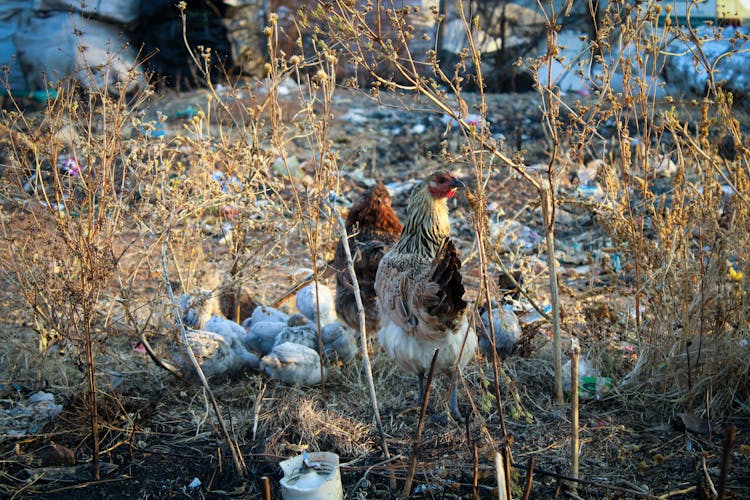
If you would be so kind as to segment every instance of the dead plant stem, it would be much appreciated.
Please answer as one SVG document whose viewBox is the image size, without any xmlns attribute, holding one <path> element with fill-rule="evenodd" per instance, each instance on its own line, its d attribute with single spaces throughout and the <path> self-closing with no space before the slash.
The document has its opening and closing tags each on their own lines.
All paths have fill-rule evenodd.
<svg viewBox="0 0 750 500">
<path fill-rule="evenodd" d="M 421 440 L 425 417 L 426 415 L 435 368 L 439 353 L 439 348 L 434 351 L 431 363 L 421 404 L 419 421 L 413 443 L 406 480 L 402 493 L 403 498 L 409 497 L 413 481 L 416 470 L 418 455 L 421 444 Z"/>
<path fill-rule="evenodd" d="M 194 367 L 203 387 L 207 393 L 217 419 L 221 432 L 230 451 L 237 475 L 244 478 L 247 474 L 246 467 L 238 444 L 230 435 L 224 420 L 218 403 L 187 339 L 187 332 L 173 292 L 169 278 L 166 261 L 167 247 L 167 243 L 169 239 L 168 233 L 162 246 L 161 259 L 163 278 L 166 289 L 170 302 L 173 304 L 172 309 L 179 331 L 181 341 L 188 354 L 189 359 Z"/>
<path fill-rule="evenodd" d="M 342 246 L 346 257 L 347 267 L 351 281 L 358 313 L 360 332 L 360 340 L 361 350 L 364 367 L 373 413 L 380 439 L 382 452 L 385 460 L 390 460 L 390 456 L 383 426 L 379 410 L 379 406 L 372 373 L 372 366 L 369 358 L 368 345 L 368 340 L 366 328 L 366 319 L 360 290 L 349 245 L 349 238 L 344 220 L 332 204 L 327 202 L 333 215 L 338 221 Z"/>
</svg>

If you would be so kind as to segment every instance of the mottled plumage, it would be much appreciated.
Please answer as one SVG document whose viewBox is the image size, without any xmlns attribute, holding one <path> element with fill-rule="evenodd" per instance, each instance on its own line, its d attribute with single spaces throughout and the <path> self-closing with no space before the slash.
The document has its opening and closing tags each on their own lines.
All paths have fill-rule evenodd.
<svg viewBox="0 0 750 500">
<path fill-rule="evenodd" d="M 473 357 L 477 346 L 477 338 L 467 319 L 467 303 L 463 300 L 464 290 L 457 251 L 450 237 L 450 225 L 447 202 L 463 184 L 450 173 L 443 172 L 432 175 L 415 188 L 407 209 L 407 219 L 401 238 L 380 262 L 375 284 L 381 315 L 379 342 L 402 369 L 416 373 L 420 378 L 420 395 L 422 378 L 429 370 L 434 350 L 440 348 L 436 368 L 436 373 L 449 373 L 457 366 L 462 369 Z M 451 412 L 455 418 L 460 419 L 454 384 L 450 404 Z"/>
<path fill-rule="evenodd" d="M 328 286 L 321 284 L 317 284 L 317 295 L 316 292 L 316 283 L 311 283 L 297 292 L 295 299 L 296 306 L 300 313 L 310 320 L 313 324 L 317 324 L 318 313 L 320 316 L 320 323 L 321 327 L 337 320 L 334 303 L 334 296 L 332 291 Z"/>
<path fill-rule="evenodd" d="M 218 333 L 199 330 L 189 329 L 186 333 L 186 337 L 195 356 L 205 375 L 210 378 L 220 378 L 235 375 L 247 369 L 258 369 L 260 361 L 256 355 L 248 351 L 239 340 L 231 336 L 227 338 Z M 176 347 L 175 358 L 183 373 L 187 379 L 192 379 L 196 373 L 184 346 L 180 345 Z"/>
<path fill-rule="evenodd" d="M 495 343 L 495 348 L 499 357 L 503 359 L 511 354 L 520 337 L 521 331 L 520 321 L 510 305 L 501 306 L 493 300 L 492 309 L 493 326 Z M 479 345 L 480 350 L 488 359 L 492 360 L 492 345 L 490 337 L 490 332 L 489 311 L 484 306 L 479 311 L 482 324 L 480 332 Z"/>
<path fill-rule="evenodd" d="M 311 386 L 321 383 L 321 372 L 320 357 L 317 352 L 308 347 L 290 342 L 286 342 L 275 346 L 270 354 L 261 359 L 261 368 L 272 378 L 290 384 L 298 386 Z"/>
<path fill-rule="evenodd" d="M 386 188 L 379 180 L 375 185 L 368 189 L 350 210 L 346 220 L 346 229 L 349 236 L 349 247 L 365 313 L 366 328 L 368 332 L 377 332 L 379 325 L 379 313 L 374 286 L 377 270 L 382 257 L 398 239 L 404 227 L 391 207 L 391 198 Z M 336 271 L 336 311 L 340 320 L 353 329 L 359 331 L 359 316 L 343 243 L 339 242 L 336 250 L 333 267 Z"/>
</svg>

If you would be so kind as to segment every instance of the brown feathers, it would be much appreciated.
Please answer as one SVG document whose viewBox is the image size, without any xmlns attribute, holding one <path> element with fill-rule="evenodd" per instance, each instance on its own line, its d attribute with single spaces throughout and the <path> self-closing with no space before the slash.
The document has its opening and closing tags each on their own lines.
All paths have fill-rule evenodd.
<svg viewBox="0 0 750 500">
<path fill-rule="evenodd" d="M 375 278 L 380 261 L 392 244 L 398 240 L 403 227 L 397 216 L 391 207 L 391 201 L 387 189 L 381 182 L 377 183 L 365 192 L 357 203 L 353 205 L 346 219 L 347 232 L 349 236 L 349 246 L 365 311 L 367 332 L 376 332 L 379 324 L 379 315 L 374 288 Z M 351 280 L 347 266 L 343 244 L 340 241 L 335 252 L 334 265 L 336 272 L 336 310 L 338 317 L 353 329 L 359 331 L 359 318 Z"/>
</svg>

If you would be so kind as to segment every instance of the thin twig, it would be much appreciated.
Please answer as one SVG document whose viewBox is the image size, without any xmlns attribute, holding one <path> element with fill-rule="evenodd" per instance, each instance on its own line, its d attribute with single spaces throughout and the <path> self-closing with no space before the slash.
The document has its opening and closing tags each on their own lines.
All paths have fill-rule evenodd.
<svg viewBox="0 0 750 500">
<path fill-rule="evenodd" d="M 475 500 L 479 498 L 478 489 L 479 472 L 478 455 L 478 448 L 475 444 L 473 447 L 473 479 L 472 486 L 473 496 Z"/>
<path fill-rule="evenodd" d="M 579 396 L 578 398 L 580 346 L 578 339 L 574 337 L 571 342 L 572 351 L 571 362 L 571 464 L 571 476 L 578 479 L 579 475 Z M 575 482 L 571 486 L 572 493 L 577 494 L 577 486 Z"/>
<path fill-rule="evenodd" d="M 344 220 L 330 201 L 326 201 L 330 208 L 331 212 L 338 222 L 340 231 L 341 241 L 346 258 L 347 266 L 351 281 L 358 313 L 360 333 L 361 349 L 365 371 L 373 412 L 381 442 L 381 446 L 384 457 L 387 461 L 390 457 L 378 405 L 377 396 L 375 389 L 368 349 L 368 342 L 366 328 L 366 321 L 364 307 L 349 245 L 349 238 Z"/>
<path fill-rule="evenodd" d="M 717 500 L 722 500 L 725 498 L 729 468 L 731 461 L 731 451 L 734 441 L 736 433 L 736 427 L 733 425 L 729 425 L 722 453 L 722 457 L 719 483 L 718 490 Z"/>
<path fill-rule="evenodd" d="M 498 496 L 499 500 L 509 500 L 507 493 L 508 486 L 506 482 L 505 470 L 506 470 L 502 456 L 501 452 L 495 452 L 495 467 L 497 479 L 498 489 Z"/>
<path fill-rule="evenodd" d="M 532 455 L 529 459 L 527 469 L 527 473 L 525 483 L 524 494 L 523 492 L 522 500 L 529 500 L 533 484 L 533 477 L 535 461 L 535 456 Z"/>
<path fill-rule="evenodd" d="M 429 398 L 433 378 L 436 364 L 439 352 L 439 348 L 434 351 L 421 404 L 420 416 L 413 444 L 406 481 L 402 493 L 402 497 L 408 497 L 410 493 L 416 469 L 417 457 L 421 443 L 421 439 Z"/>
<path fill-rule="evenodd" d="M 145 333 L 142 333 L 140 339 L 149 357 L 161 368 L 167 371 L 174 376 L 179 379 L 180 379 L 184 376 L 179 369 L 167 361 L 161 359 L 157 355 L 148 341 L 146 337 Z"/>
<path fill-rule="evenodd" d="M 220 429 L 232 456 L 236 472 L 240 477 L 246 477 L 246 468 L 238 444 L 232 439 L 222 416 L 221 411 L 205 376 L 187 339 L 187 331 L 182 319 L 182 315 L 177 304 L 169 279 L 166 261 L 167 245 L 168 237 L 166 237 L 162 246 L 161 258 L 163 277 L 167 293 L 172 305 L 172 309 L 179 331 L 179 336 L 188 354 L 190 360 L 194 367 L 203 387 L 208 395 L 219 424 Z"/>
<path fill-rule="evenodd" d="M 559 480 L 559 481 L 574 482 L 580 485 L 584 485 L 604 489 L 621 492 L 628 495 L 653 500 L 657 500 L 661 498 L 667 498 L 667 496 L 657 496 L 650 493 L 636 490 L 635 489 L 612 485 L 595 481 L 586 480 L 578 478 L 578 479 L 562 474 L 534 467 L 533 473 Z M 530 467 L 514 463 L 513 467 L 524 470 L 529 470 Z M 693 485 L 692 489 L 696 488 Z"/>
</svg>

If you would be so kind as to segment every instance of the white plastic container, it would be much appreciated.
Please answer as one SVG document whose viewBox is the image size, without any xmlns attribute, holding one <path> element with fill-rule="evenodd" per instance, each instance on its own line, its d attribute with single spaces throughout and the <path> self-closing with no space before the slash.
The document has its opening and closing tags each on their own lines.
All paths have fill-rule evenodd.
<svg viewBox="0 0 750 500">
<path fill-rule="evenodd" d="M 336 453 L 324 452 L 315 452 L 307 454 L 307 453 L 283 461 L 279 464 L 285 475 L 280 481 L 283 500 L 343 500 L 343 493 L 339 465 L 339 457 Z"/>
</svg>

